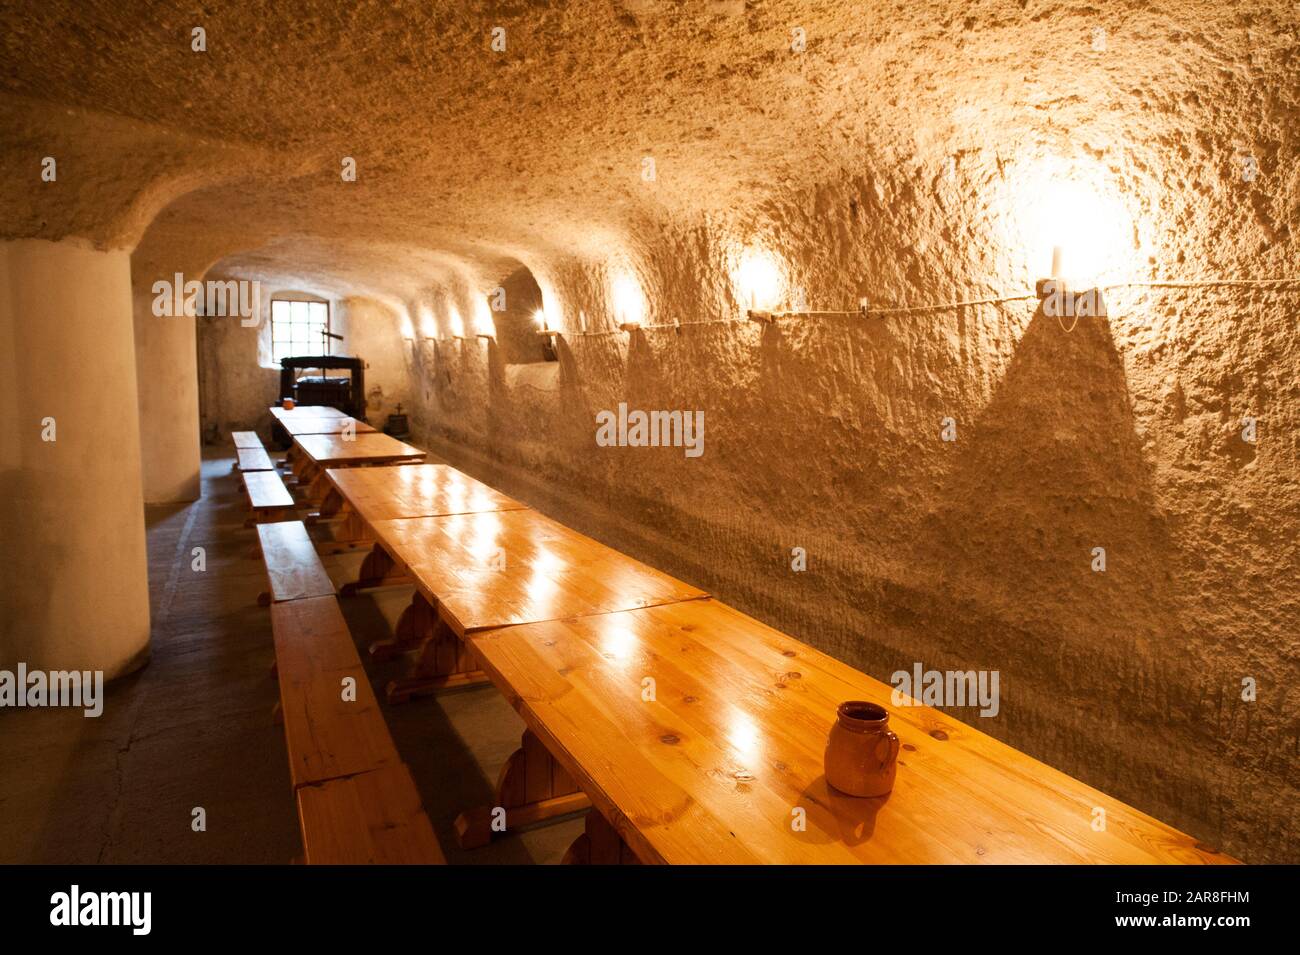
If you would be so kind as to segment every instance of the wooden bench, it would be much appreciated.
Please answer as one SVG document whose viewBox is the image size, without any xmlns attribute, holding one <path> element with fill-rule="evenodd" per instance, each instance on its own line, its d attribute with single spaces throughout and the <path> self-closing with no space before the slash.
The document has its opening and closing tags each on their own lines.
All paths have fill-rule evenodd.
<svg viewBox="0 0 1300 955">
<path fill-rule="evenodd" d="M 232 433 L 232 438 L 236 449 L 265 449 L 255 431 L 236 431 Z"/>
<path fill-rule="evenodd" d="M 284 520 L 291 516 L 296 506 L 294 499 L 276 471 L 246 471 L 241 474 L 252 517 L 246 522 L 247 526 L 270 521 Z"/>
<path fill-rule="evenodd" d="M 261 605 L 292 600 L 335 595 L 335 588 L 302 521 L 283 521 L 257 525 L 257 530 L 260 548 L 267 573 L 269 590 L 258 597 Z"/>
<path fill-rule="evenodd" d="M 298 803 L 306 860 L 311 863 L 378 862 L 445 862 L 410 775 L 396 750 L 336 598 L 329 595 L 272 603 L 271 612 L 283 719 L 292 783 Z"/>
<path fill-rule="evenodd" d="M 423 807 L 408 768 L 403 764 L 344 778 L 301 787 L 296 791 L 306 864 L 445 864 L 445 857 Z"/>
<path fill-rule="evenodd" d="M 260 448 L 237 448 L 237 468 L 241 471 L 270 471 L 275 470 L 274 464 L 266 451 Z"/>
</svg>

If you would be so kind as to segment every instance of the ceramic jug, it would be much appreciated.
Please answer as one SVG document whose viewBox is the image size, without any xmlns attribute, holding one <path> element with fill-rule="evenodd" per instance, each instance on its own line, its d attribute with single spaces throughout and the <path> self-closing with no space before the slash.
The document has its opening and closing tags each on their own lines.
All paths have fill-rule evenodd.
<svg viewBox="0 0 1300 955">
<path fill-rule="evenodd" d="M 845 794 L 861 797 L 883 796 L 892 790 L 896 775 L 899 739 L 888 727 L 889 714 L 881 705 L 863 701 L 848 701 L 838 706 L 838 718 L 830 732 L 824 759 L 826 780 L 833 788 Z"/>
</svg>

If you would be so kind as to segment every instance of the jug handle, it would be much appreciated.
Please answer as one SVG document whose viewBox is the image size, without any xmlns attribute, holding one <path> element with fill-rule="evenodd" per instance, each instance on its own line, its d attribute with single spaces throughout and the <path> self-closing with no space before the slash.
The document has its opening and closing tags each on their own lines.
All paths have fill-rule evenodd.
<svg viewBox="0 0 1300 955">
<path fill-rule="evenodd" d="M 876 754 L 878 759 L 880 759 L 882 768 L 889 765 L 897 758 L 900 748 L 900 741 L 896 734 L 890 730 L 885 730 L 883 734 L 884 738 L 876 747 Z M 887 747 L 886 751 L 887 755 L 881 757 L 880 752 L 882 743 Z"/>
</svg>

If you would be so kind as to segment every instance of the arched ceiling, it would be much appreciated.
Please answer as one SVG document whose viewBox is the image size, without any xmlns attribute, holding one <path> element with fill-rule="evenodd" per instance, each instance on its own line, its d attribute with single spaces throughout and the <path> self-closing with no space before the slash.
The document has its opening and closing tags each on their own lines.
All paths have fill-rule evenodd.
<svg viewBox="0 0 1300 955">
<path fill-rule="evenodd" d="M 518 264 L 637 253 L 660 229 L 713 220 L 775 222 L 802 205 L 811 222 L 799 240 L 817 243 L 818 188 L 852 180 L 877 193 L 884 250 L 918 241 L 906 231 L 923 208 L 936 217 L 934 244 L 958 242 L 929 192 L 949 162 L 977 189 L 1019 154 L 1046 148 L 1090 158 L 1125 182 L 1138 207 L 1155 216 L 1166 188 L 1208 204 L 1219 200 L 1199 169 L 1228 177 L 1239 153 L 1254 155 L 1275 186 L 1240 212 L 1269 240 L 1286 239 L 1299 219 L 1295 121 L 1300 97 L 1300 18 L 1292 2 L 1041 2 L 1006 0 L 889 3 L 587 0 L 565 4 L 422 2 L 200 4 L 135 0 L 50 0 L 4 11 L 0 69 L 6 236 L 86 237 L 102 246 L 135 246 L 151 233 L 160 261 L 181 235 L 228 268 L 364 289 L 400 300 L 444 280 L 482 284 Z M 1224 231 L 1211 212 L 1201 221 L 1171 205 L 1164 227 Z M 39 156 L 59 157 L 58 183 L 38 182 Z M 193 27 L 206 30 L 206 53 L 190 49 Z M 341 180 L 343 157 L 356 159 L 356 182 Z M 1233 254 L 1257 255 L 1260 240 L 1253 234 Z M 505 51 L 492 50 L 493 27 L 504 27 Z M 1264 265 L 1295 265 L 1292 251 Z"/>
</svg>

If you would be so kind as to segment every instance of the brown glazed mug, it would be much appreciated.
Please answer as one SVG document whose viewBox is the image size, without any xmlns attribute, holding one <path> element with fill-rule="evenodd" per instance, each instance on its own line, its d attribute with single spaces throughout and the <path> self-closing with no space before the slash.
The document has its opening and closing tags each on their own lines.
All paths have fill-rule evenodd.
<svg viewBox="0 0 1300 955">
<path fill-rule="evenodd" d="M 837 708 L 838 719 L 831 729 L 824 758 L 826 781 L 835 789 L 852 796 L 867 797 L 883 796 L 892 790 L 896 775 L 899 739 L 888 727 L 889 714 L 881 705 L 863 701 L 847 701 Z"/>
</svg>

